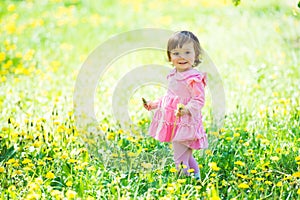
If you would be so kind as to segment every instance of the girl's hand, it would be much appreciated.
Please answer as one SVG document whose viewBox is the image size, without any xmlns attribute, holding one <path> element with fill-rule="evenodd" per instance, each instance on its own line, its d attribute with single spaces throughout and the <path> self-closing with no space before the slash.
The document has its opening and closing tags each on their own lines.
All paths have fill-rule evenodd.
<svg viewBox="0 0 300 200">
<path fill-rule="evenodd" d="M 190 111 L 186 108 L 182 108 L 178 110 L 176 114 L 177 117 L 180 117 L 184 115 L 190 115 Z"/>
<path fill-rule="evenodd" d="M 186 108 L 185 107 L 184 105 L 180 103 L 180 104 L 177 105 L 177 109 L 175 114 L 177 118 L 178 117 L 188 114 L 189 115 L 190 115 L 190 111 Z"/>
<path fill-rule="evenodd" d="M 148 104 L 148 103 L 143 97 L 142 99 L 144 108 L 148 110 L 148 111 L 152 109 L 151 108 L 150 104 Z"/>
</svg>

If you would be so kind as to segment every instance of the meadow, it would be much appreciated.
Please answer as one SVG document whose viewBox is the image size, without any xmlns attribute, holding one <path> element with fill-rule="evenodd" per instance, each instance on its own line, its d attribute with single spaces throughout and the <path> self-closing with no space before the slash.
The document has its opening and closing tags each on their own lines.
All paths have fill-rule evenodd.
<svg viewBox="0 0 300 200">
<path fill-rule="evenodd" d="M 280 1 L 274 0 L 256 1 L 242 0 L 238 6 L 228 0 L 185 0 L 177 1 L 155 0 L 151 1 L 139 0 L 87 0 L 5 0 L 0 2 L 0 193 L 0 199 L 167 199 L 300 199 L 300 57 L 300 9 L 296 0 Z M 92 51 L 113 36 L 129 31 L 144 28 L 155 28 L 175 31 L 188 30 L 194 32 L 216 65 L 221 76 L 226 98 L 226 114 L 222 128 L 216 130 L 212 125 L 212 99 L 210 91 L 206 89 L 207 100 L 203 110 L 204 122 L 210 143 L 209 149 L 194 152 L 201 171 L 201 182 L 189 177 L 178 176 L 172 157 L 172 145 L 158 142 L 146 135 L 152 115 L 142 108 L 141 96 L 154 100 L 165 92 L 165 88 L 151 84 L 143 86 L 128 98 L 128 111 L 134 127 L 121 127 L 114 120 L 111 104 L 114 88 L 122 76 L 139 66 L 147 64 L 157 64 L 169 66 L 165 52 L 146 49 L 131 52 L 115 60 L 101 78 L 95 93 L 95 107 L 98 123 L 95 130 L 82 129 L 77 126 L 74 114 L 73 96 L 76 79 L 82 65 Z"/>
</svg>

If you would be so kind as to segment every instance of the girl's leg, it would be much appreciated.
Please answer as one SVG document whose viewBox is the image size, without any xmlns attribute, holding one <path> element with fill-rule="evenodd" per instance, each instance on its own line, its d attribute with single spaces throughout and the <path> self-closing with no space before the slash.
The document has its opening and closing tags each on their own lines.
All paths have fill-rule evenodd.
<svg viewBox="0 0 300 200">
<path fill-rule="evenodd" d="M 183 170 L 185 174 L 189 175 L 190 174 L 186 171 L 190 168 L 189 162 L 190 158 L 192 155 L 192 149 L 178 142 L 173 142 L 174 159 L 175 163 L 177 169 L 180 170 L 180 164 L 182 164 L 186 166 Z"/>
<path fill-rule="evenodd" d="M 189 161 L 189 167 L 193 169 L 194 169 L 194 175 L 196 179 L 200 179 L 200 172 L 199 167 L 197 162 L 193 156 L 194 155 L 191 155 Z"/>
</svg>

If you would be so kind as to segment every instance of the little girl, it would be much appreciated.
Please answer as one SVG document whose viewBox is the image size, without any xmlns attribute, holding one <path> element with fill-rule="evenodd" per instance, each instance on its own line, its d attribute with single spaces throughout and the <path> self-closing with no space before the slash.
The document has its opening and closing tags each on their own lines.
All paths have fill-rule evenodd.
<svg viewBox="0 0 300 200">
<path fill-rule="evenodd" d="M 200 176 L 198 164 L 192 154 L 194 149 L 203 149 L 208 147 L 207 137 L 203 127 L 202 120 L 201 110 L 204 105 L 205 97 L 204 88 L 206 84 L 206 75 L 192 68 L 199 64 L 200 62 L 199 58 L 201 54 L 201 49 L 199 41 L 195 35 L 188 31 L 181 31 L 173 34 L 168 41 L 167 52 L 168 58 L 169 60 L 175 68 L 170 73 L 167 77 L 169 84 L 166 95 L 155 101 L 150 101 L 148 102 L 143 99 L 145 109 L 150 110 L 157 109 L 155 113 L 149 129 L 150 135 L 161 142 L 172 142 L 173 146 L 175 166 L 179 170 L 182 163 L 185 174 L 189 175 L 188 170 L 190 169 L 194 169 L 194 175 L 197 180 Z"/>
</svg>

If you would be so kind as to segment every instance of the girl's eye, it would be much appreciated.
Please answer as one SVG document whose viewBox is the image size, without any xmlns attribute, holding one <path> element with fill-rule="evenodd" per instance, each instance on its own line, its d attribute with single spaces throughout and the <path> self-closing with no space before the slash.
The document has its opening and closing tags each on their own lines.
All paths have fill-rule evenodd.
<svg viewBox="0 0 300 200">
<path fill-rule="evenodd" d="M 190 52 L 188 51 L 184 52 L 187 54 L 190 54 Z"/>
<path fill-rule="evenodd" d="M 172 55 L 177 56 L 179 55 L 179 52 L 173 52 Z"/>
</svg>

